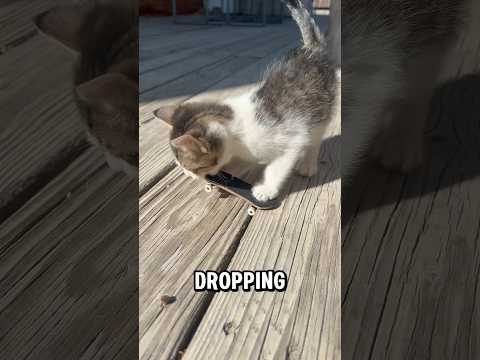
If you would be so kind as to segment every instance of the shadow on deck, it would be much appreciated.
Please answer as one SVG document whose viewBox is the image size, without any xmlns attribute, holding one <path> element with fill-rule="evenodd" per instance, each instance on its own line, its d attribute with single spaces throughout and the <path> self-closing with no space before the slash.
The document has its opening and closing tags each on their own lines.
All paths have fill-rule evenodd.
<svg viewBox="0 0 480 360">
<path fill-rule="evenodd" d="M 439 88 L 431 102 L 430 125 L 427 135 L 428 143 L 428 155 L 425 164 L 419 170 L 407 175 L 384 171 L 368 163 L 354 176 L 353 185 L 342 188 L 342 338 L 356 340 L 344 342 L 341 355 L 350 358 L 380 358 L 405 359 L 419 356 L 434 359 L 465 359 L 478 357 L 478 321 L 479 317 L 478 298 L 480 223 L 480 74 L 480 43 L 473 38 L 471 47 L 457 49 L 459 54 L 450 65 L 450 75 L 455 78 Z M 457 43 L 462 46 L 470 42 L 462 38 Z M 472 64 L 467 69 L 462 65 L 466 63 Z"/>
</svg>

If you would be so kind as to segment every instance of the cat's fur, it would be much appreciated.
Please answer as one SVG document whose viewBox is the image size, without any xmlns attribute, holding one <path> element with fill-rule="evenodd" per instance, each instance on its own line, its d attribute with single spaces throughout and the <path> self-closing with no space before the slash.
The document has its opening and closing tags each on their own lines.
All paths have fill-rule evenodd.
<svg viewBox="0 0 480 360">
<path fill-rule="evenodd" d="M 123 171 L 132 176 L 138 175 L 138 8 L 136 0 L 109 1 L 91 0 L 64 6 L 57 7 L 38 16 L 35 20 L 37 27 L 44 33 L 76 54 L 78 59 L 74 76 L 75 90 L 75 97 L 82 113 L 89 140 L 103 149 L 109 164 L 113 169 Z"/>
<path fill-rule="evenodd" d="M 173 126 L 170 143 L 178 164 L 189 174 L 203 176 L 216 173 L 234 158 L 266 166 L 263 177 L 252 189 L 254 196 L 262 202 L 277 197 L 283 185 L 295 168 L 301 175 L 312 176 L 317 172 L 318 154 L 324 131 L 332 115 L 332 110 L 336 96 L 337 80 L 328 55 L 326 42 L 312 18 L 301 2 L 291 1 L 289 8 L 302 33 L 303 46 L 290 52 L 269 67 L 259 85 L 250 92 L 237 97 L 228 99 L 220 103 L 194 103 L 162 108 L 156 111 L 155 115 Z"/>
<path fill-rule="evenodd" d="M 407 172 L 419 166 L 424 158 L 424 136 L 430 100 L 447 54 L 455 43 L 457 33 L 466 25 L 478 20 L 480 2 L 473 0 L 405 0 L 401 1 L 381 0 L 344 0 L 341 4 L 341 19 L 332 18 L 334 35 L 332 42 L 338 44 L 338 34 L 341 25 L 342 113 L 342 178 L 347 180 L 367 148 L 372 148 L 374 157 L 385 167 Z M 334 13 L 339 13 L 340 1 L 333 1 Z"/>
</svg>

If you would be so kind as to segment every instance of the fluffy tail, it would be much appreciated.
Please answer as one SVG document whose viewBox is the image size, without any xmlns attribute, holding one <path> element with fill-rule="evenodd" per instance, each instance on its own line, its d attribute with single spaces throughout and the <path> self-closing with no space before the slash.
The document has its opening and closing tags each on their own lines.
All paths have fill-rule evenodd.
<svg viewBox="0 0 480 360">
<path fill-rule="evenodd" d="M 310 13 L 305 7 L 302 0 L 284 0 L 291 13 L 292 17 L 299 27 L 302 37 L 304 45 L 311 48 L 320 46 L 324 44 L 325 40 L 313 18 Z"/>
</svg>

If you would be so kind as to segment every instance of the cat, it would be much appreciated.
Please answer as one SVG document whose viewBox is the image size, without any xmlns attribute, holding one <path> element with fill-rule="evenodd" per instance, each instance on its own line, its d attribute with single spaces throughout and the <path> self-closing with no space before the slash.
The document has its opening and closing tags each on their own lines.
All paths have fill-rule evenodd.
<svg viewBox="0 0 480 360">
<path fill-rule="evenodd" d="M 88 140 L 95 145 L 100 147 L 105 154 L 108 163 L 112 169 L 122 171 L 132 177 L 138 176 L 138 36 L 138 11 L 137 1 L 96 1 L 90 0 L 74 4 L 56 7 L 37 16 L 34 21 L 40 31 L 64 46 L 78 57 L 75 69 L 74 81 L 75 87 L 75 98 L 83 118 Z"/>
<path fill-rule="evenodd" d="M 351 182 L 354 171 L 363 160 L 368 157 L 375 159 L 385 168 L 406 173 L 421 166 L 425 158 L 425 136 L 430 100 L 441 76 L 443 67 L 451 53 L 458 33 L 478 20 L 480 6 L 477 0 L 402 0 L 398 1 L 384 0 L 345 0 L 332 2 L 333 13 L 341 13 L 341 18 L 332 17 L 333 42 L 338 44 L 341 32 L 342 112 L 342 179 L 346 183 Z"/>
<path fill-rule="evenodd" d="M 252 192 L 258 201 L 268 201 L 278 197 L 282 188 L 294 169 L 302 176 L 314 176 L 317 172 L 319 149 L 325 130 L 331 119 L 337 88 L 337 79 L 327 51 L 327 42 L 302 2 L 292 0 L 287 4 L 302 35 L 302 46 L 291 51 L 268 68 L 260 83 L 249 92 L 220 102 L 207 102 L 187 103 L 176 106 L 167 106 L 154 111 L 155 116 L 171 124 L 170 145 L 177 163 L 188 175 L 203 177 L 208 174 L 216 174 L 234 158 L 250 163 L 265 165 L 262 179 L 253 185 Z"/>
</svg>

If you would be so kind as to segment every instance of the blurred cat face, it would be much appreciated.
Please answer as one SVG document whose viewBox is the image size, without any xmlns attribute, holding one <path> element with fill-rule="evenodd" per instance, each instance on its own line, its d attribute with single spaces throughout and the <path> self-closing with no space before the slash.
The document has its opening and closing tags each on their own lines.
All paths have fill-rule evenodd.
<svg viewBox="0 0 480 360">
<path fill-rule="evenodd" d="M 138 44 L 137 7 L 130 1 L 109 1 L 104 2 L 90 1 L 58 6 L 36 17 L 35 22 L 40 31 L 78 56 L 74 77 L 75 85 L 75 97 L 82 114 L 88 139 L 103 150 L 111 167 L 116 170 L 129 169 L 128 174 L 136 176 L 138 168 Z M 115 162 L 109 161 L 114 158 Z"/>
<path fill-rule="evenodd" d="M 77 86 L 75 91 L 77 102 L 81 109 L 85 110 L 85 119 L 89 132 L 99 145 L 108 153 L 134 167 L 138 167 L 138 112 L 137 103 L 132 101 L 138 96 L 138 86 L 125 75 L 118 73 L 107 73 Z"/>
</svg>

